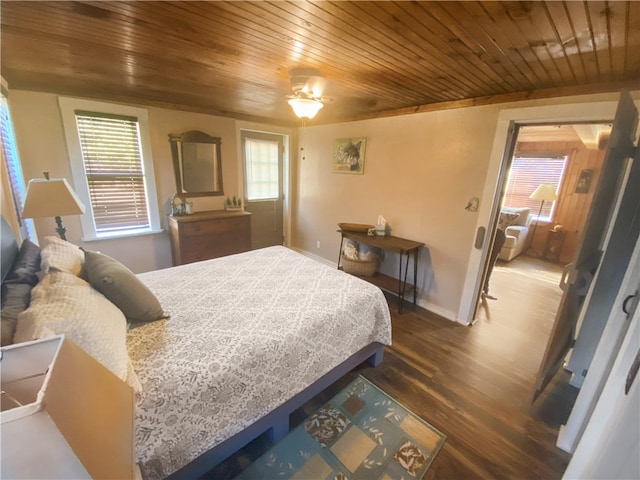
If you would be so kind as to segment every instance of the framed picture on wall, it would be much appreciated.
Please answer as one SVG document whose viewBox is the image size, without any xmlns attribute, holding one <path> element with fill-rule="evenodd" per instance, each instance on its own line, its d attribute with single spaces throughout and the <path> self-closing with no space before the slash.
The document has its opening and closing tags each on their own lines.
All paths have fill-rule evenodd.
<svg viewBox="0 0 640 480">
<path fill-rule="evenodd" d="M 337 139 L 333 141 L 332 171 L 335 173 L 364 174 L 365 149 L 366 145 L 366 138 L 361 137 L 359 138 L 351 138 Z"/>
<path fill-rule="evenodd" d="M 581 171 L 580 175 L 576 184 L 575 193 L 580 193 L 584 194 L 588 193 L 591 181 L 593 170 L 591 169 L 585 169 Z"/>
</svg>

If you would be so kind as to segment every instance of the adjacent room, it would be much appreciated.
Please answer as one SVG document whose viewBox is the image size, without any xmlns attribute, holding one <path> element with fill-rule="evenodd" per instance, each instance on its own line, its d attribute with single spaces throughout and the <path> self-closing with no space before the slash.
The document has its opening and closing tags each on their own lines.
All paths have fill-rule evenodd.
<svg viewBox="0 0 640 480">
<path fill-rule="evenodd" d="M 348 478 L 639 478 L 640 390 L 637 374 L 640 201 L 640 154 L 637 146 L 640 97 L 640 6 L 637 2 L 353 1 L 8 1 L 0 3 L 2 184 L 2 374 L 1 449 L 3 478 L 130 478 L 155 479 Z"/>
</svg>

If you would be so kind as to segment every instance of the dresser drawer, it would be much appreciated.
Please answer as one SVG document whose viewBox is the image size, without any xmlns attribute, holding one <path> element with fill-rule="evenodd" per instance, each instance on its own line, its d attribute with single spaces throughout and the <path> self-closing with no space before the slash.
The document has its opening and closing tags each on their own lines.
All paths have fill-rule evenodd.
<svg viewBox="0 0 640 480">
<path fill-rule="evenodd" d="M 185 223 L 182 229 L 182 234 L 184 238 L 192 236 L 209 235 L 216 235 L 216 234 L 244 229 L 248 229 L 250 225 L 250 217 L 239 217 L 219 219 L 215 219 L 203 221 Z"/>
<path fill-rule="evenodd" d="M 197 213 L 186 217 L 169 217 L 169 226 L 173 261 L 174 265 L 178 265 L 195 262 L 247 251 L 251 249 L 251 215 L 245 212 L 234 214 L 222 211 Z"/>
<path fill-rule="evenodd" d="M 236 253 L 241 253 L 250 249 L 250 236 L 244 230 L 231 230 L 212 235 L 193 235 L 185 238 L 183 242 L 183 256 L 187 258 L 192 258 L 192 261 L 209 259 Z"/>
</svg>

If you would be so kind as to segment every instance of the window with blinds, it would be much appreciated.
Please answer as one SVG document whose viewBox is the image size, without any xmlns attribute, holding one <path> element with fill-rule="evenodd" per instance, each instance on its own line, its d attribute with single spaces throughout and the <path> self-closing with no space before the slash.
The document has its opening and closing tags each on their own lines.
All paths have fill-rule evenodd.
<svg viewBox="0 0 640 480">
<path fill-rule="evenodd" d="M 26 195 L 25 182 L 16 146 L 15 138 L 7 99 L 4 94 L 0 96 L 0 137 L 2 145 L 2 154 L 7 171 L 8 181 L 11 190 L 11 194 L 20 224 L 20 232 L 23 237 L 31 240 L 37 242 L 37 238 L 32 220 L 28 219 L 21 219 L 21 208 L 24 203 Z"/>
<path fill-rule="evenodd" d="M 247 137 L 244 142 L 245 154 L 246 186 L 246 193 L 248 201 L 255 200 L 262 200 L 279 198 L 279 142 Z"/>
<path fill-rule="evenodd" d="M 123 231 L 143 229 L 149 229 L 150 225 L 144 168 L 140 143 L 139 127 L 137 118 L 132 117 L 76 110 L 75 115 L 90 200 L 95 226 L 96 235 L 110 235 Z"/>
<path fill-rule="evenodd" d="M 528 198 L 540 184 L 545 183 L 552 184 L 558 193 L 567 161 L 567 156 L 553 156 L 541 157 L 517 156 L 512 160 L 504 202 L 504 206 L 515 207 L 525 207 L 530 208 L 533 215 L 537 216 L 541 206 L 541 201 Z M 539 220 L 547 221 L 551 220 L 556 202 L 544 202 Z"/>
</svg>

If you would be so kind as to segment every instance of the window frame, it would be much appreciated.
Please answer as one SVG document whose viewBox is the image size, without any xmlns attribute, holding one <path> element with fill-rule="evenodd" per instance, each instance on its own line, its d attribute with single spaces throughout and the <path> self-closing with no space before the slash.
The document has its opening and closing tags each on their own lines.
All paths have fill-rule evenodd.
<svg viewBox="0 0 640 480">
<path fill-rule="evenodd" d="M 284 139 L 281 135 L 250 131 L 242 131 L 241 136 L 242 153 L 245 200 L 247 203 L 256 202 L 265 202 L 283 199 L 284 184 L 283 180 L 284 160 Z M 249 199 L 249 189 L 250 180 L 247 174 L 247 168 L 248 158 L 246 149 L 248 141 L 259 141 L 276 144 L 278 148 L 276 166 L 278 174 L 277 183 L 277 192 L 276 196 L 270 197 L 257 198 Z"/>
<path fill-rule="evenodd" d="M 7 177 L 11 200 L 12 200 L 21 236 L 37 243 L 38 239 L 35 230 L 34 224 L 32 219 L 23 219 L 21 213 L 26 195 L 26 190 L 23 172 L 14 132 L 8 96 L 3 90 L 1 94 L 2 110 L 0 113 L 0 143 L 2 143 L 2 155 L 5 172 Z"/>
<path fill-rule="evenodd" d="M 562 161 L 563 163 L 556 189 L 557 199 L 552 202 L 548 215 L 538 215 L 540 204 L 534 208 L 529 205 L 508 205 L 514 207 L 524 207 L 531 208 L 532 221 L 538 223 L 552 223 L 565 176 L 569 165 L 570 155 L 566 153 L 559 153 L 521 152 L 523 153 L 514 154 L 510 163 L 507 181 L 505 185 L 503 204 L 507 206 L 505 203 L 508 196 L 509 186 L 511 179 L 513 165 L 517 159 L 550 160 Z M 542 183 L 550 183 L 545 179 L 536 180 L 536 186 Z"/>
<path fill-rule="evenodd" d="M 148 110 L 141 108 L 98 101 L 59 97 L 58 100 L 61 112 L 74 187 L 79 197 L 88 207 L 80 217 L 83 234 L 82 240 L 86 241 L 128 237 L 139 235 L 158 233 L 162 231 L 158 204 L 148 119 Z M 149 228 L 134 228 L 100 235 L 96 232 L 93 208 L 91 201 L 80 140 L 75 115 L 76 110 L 102 113 L 106 114 L 136 117 L 138 123 L 140 146 L 149 221 Z"/>
</svg>

